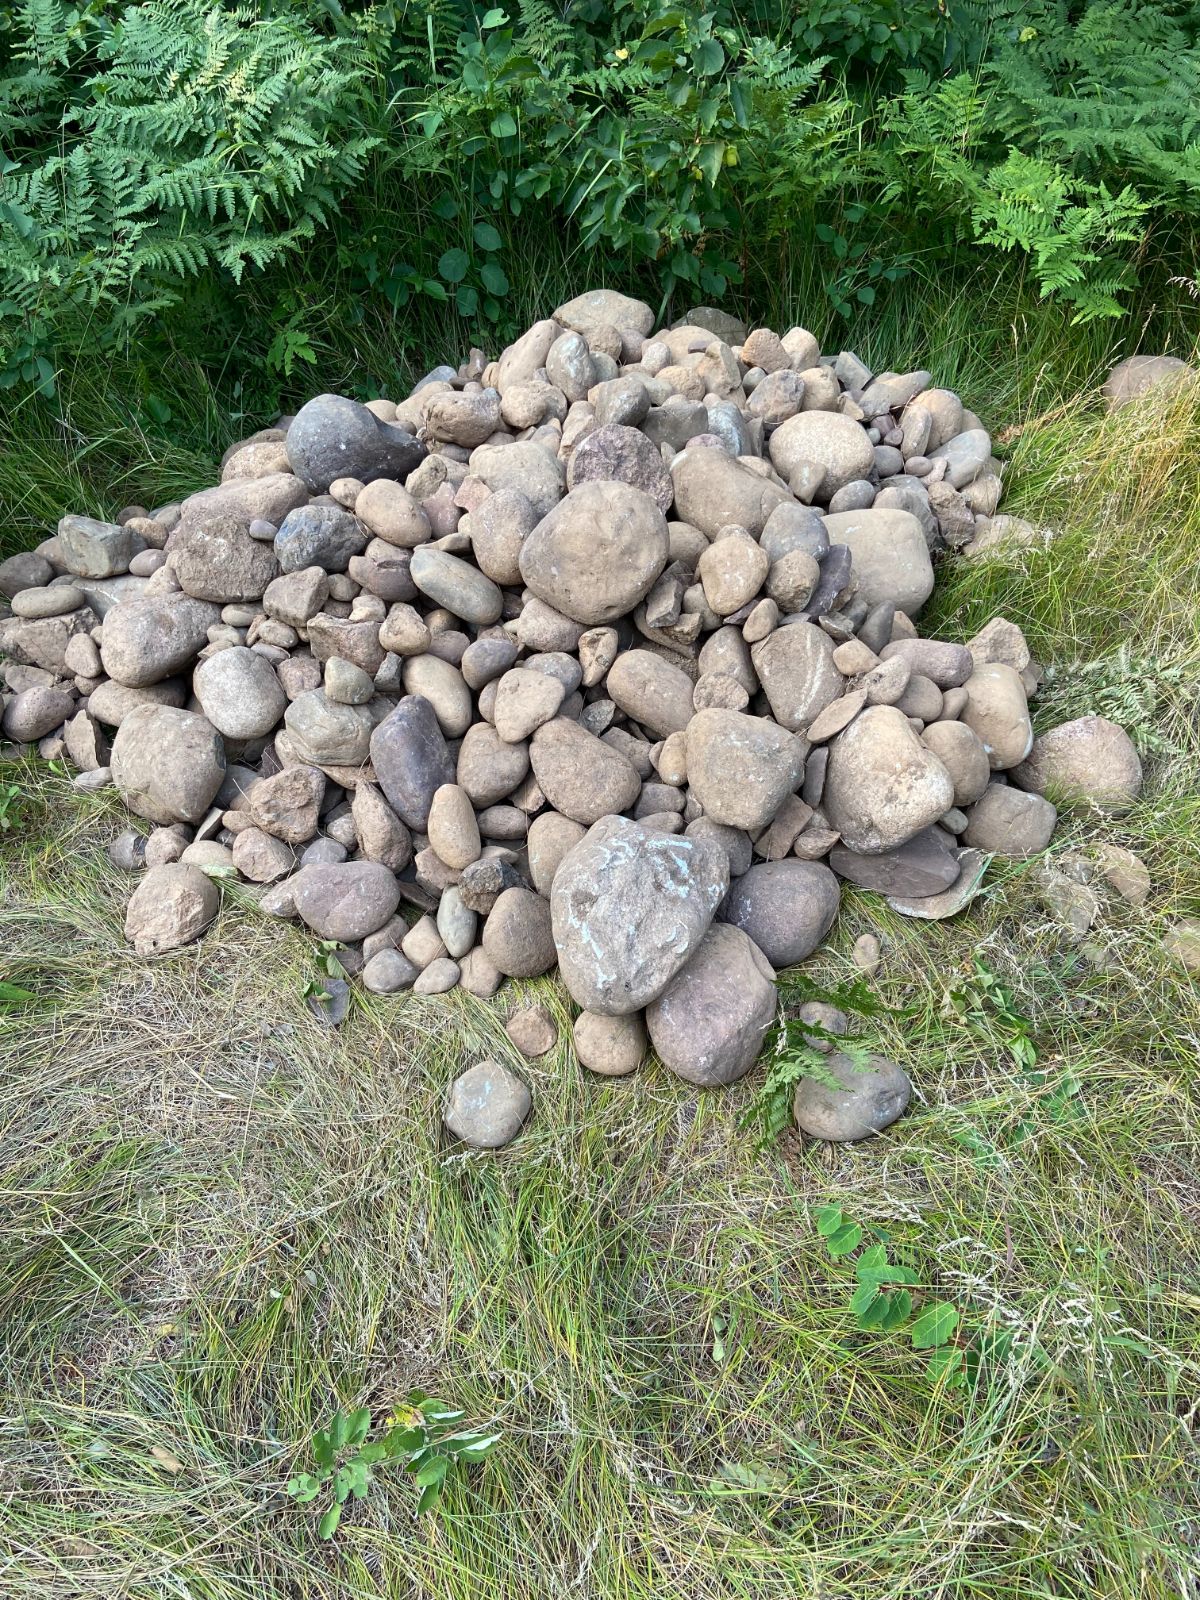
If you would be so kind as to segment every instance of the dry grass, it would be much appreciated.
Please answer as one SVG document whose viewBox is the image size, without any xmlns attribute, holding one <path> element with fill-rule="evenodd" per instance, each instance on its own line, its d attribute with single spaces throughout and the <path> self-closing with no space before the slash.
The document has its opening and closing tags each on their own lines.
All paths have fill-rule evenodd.
<svg viewBox="0 0 1200 1600">
<path fill-rule="evenodd" d="M 80 799 L 61 777 L 21 770 L 24 807 L 0 846 L 1 975 L 36 992 L 35 1003 L 0 1020 L 6 1094 L 0 1191 L 6 1229 L 0 1267 L 0 1573 L 12 1596 L 212 1600 L 596 1595 L 608 1600 L 1104 1596 L 1177 1600 L 1196 1593 L 1198 993 L 1161 953 L 1161 927 L 1200 896 L 1195 719 L 1200 478 L 1194 392 L 1110 422 L 1044 393 L 1020 416 L 1011 507 L 1064 530 L 1050 549 L 1004 565 L 946 568 L 937 595 L 937 625 L 964 639 L 998 609 L 1023 624 L 1044 660 L 1105 663 L 1058 674 L 1042 722 L 1102 700 L 1132 706 L 1152 762 L 1143 805 L 1106 834 L 1141 853 L 1155 883 L 1146 908 L 1108 901 L 1090 959 L 1060 939 L 1024 866 L 998 871 L 970 911 L 950 925 L 908 923 L 854 894 L 812 975 L 844 979 L 854 936 L 872 926 L 886 938 L 880 998 L 913 1011 L 873 1025 L 917 1086 L 912 1111 L 881 1140 L 861 1147 L 780 1146 L 760 1154 L 739 1122 L 762 1076 L 704 1096 L 652 1066 L 625 1082 L 582 1074 L 565 1046 L 531 1067 L 512 1056 L 503 1016 L 532 991 L 568 1014 L 554 984 L 512 985 L 494 1001 L 356 998 L 345 1027 L 331 1035 L 302 1006 L 312 947 L 230 899 L 203 944 L 155 962 L 136 961 L 119 937 L 127 884 L 102 849 L 120 822 L 112 801 Z M 312 1433 L 338 1401 L 386 1409 L 418 1383 L 504 1430 L 499 1454 L 450 1487 L 440 1516 L 415 1521 L 407 1482 L 382 1482 L 327 1547 L 281 1491 Z M 903 1340 L 858 1332 L 847 1310 L 847 1272 L 824 1256 L 812 1213 L 833 1199 L 907 1248 L 925 1283 L 974 1322 L 1016 1334 L 1013 1356 L 976 1392 L 945 1391 Z M 518 1064 L 532 1083 L 536 1111 L 524 1135 L 499 1157 L 468 1157 L 441 1140 L 438 1106 L 455 1069 L 486 1051 Z M 968 1028 L 946 1001 L 977 958 L 1001 976 L 1034 1026 L 1044 1080 L 1019 1072 L 990 1022 Z M 1055 840 L 1056 853 L 1087 840 L 1078 824 Z M 739 1468 L 758 1486 L 725 1492 Z"/>
</svg>

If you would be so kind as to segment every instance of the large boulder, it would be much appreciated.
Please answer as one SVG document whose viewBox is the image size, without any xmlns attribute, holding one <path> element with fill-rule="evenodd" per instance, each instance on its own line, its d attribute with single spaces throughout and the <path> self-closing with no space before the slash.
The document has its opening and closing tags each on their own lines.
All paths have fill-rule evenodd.
<svg viewBox="0 0 1200 1600">
<path fill-rule="evenodd" d="M 314 493 L 325 493 L 334 480 L 351 477 L 365 484 L 381 477 L 403 481 L 425 456 L 425 448 L 397 424 L 380 421 L 364 404 L 342 396 L 323 394 L 305 404 L 290 423 L 286 440 L 287 455 L 296 476 Z"/>
<path fill-rule="evenodd" d="M 683 1080 L 704 1087 L 727 1084 L 744 1075 L 753 1065 L 775 1015 L 777 1000 L 773 969 L 760 949 L 740 928 L 727 923 L 714 923 L 689 961 L 647 1009 L 646 1022 L 652 1044 L 662 1063 Z"/>
<path fill-rule="evenodd" d="M 171 564 L 183 592 L 197 599 L 223 604 L 259 601 L 270 582 L 278 576 L 281 567 L 271 544 L 250 537 L 247 523 L 230 515 L 196 516 L 188 513 L 170 538 Z"/>
<path fill-rule="evenodd" d="M 689 787 L 708 818 L 720 824 L 756 832 L 767 826 L 787 796 L 797 790 L 804 773 L 806 746 L 804 741 L 769 719 L 714 707 L 698 712 L 688 724 L 686 735 L 686 764 Z"/>
<path fill-rule="evenodd" d="M 769 440 L 770 459 L 783 478 L 789 481 L 798 467 L 811 462 L 824 470 L 818 497 L 826 503 L 835 492 L 853 481 L 867 479 L 875 468 L 873 446 L 863 427 L 853 419 L 837 412 L 809 411 L 792 416 L 775 429 Z"/>
<path fill-rule="evenodd" d="M 209 628 L 221 620 L 218 606 L 175 593 L 121 602 L 110 609 L 105 618 L 100 653 L 104 671 L 120 684 L 137 688 L 150 686 L 170 677 L 189 664 L 206 643 Z"/>
<path fill-rule="evenodd" d="M 277 472 L 254 478 L 229 481 L 195 493 L 183 501 L 179 527 L 203 526 L 207 522 L 221 518 L 229 518 L 248 528 L 251 522 L 261 520 L 278 527 L 290 511 L 308 502 L 308 491 L 304 483 L 292 473 Z"/>
<path fill-rule="evenodd" d="M 554 321 L 564 327 L 585 334 L 597 325 L 632 331 L 643 336 L 650 334 L 654 324 L 654 315 L 650 305 L 614 290 L 601 289 L 584 292 L 558 307 L 553 313 Z"/>
<path fill-rule="evenodd" d="M 519 562 L 522 578 L 535 595 L 574 621 L 590 625 L 612 621 L 627 614 L 647 594 L 666 564 L 668 552 L 667 524 L 659 506 L 642 490 L 615 480 L 595 480 L 578 485 L 533 528 L 520 547 Z"/>
<path fill-rule="evenodd" d="M 831 543 L 846 545 L 850 550 L 855 591 L 858 598 L 871 607 L 888 601 L 910 616 L 917 615 L 933 591 L 934 578 L 927 541 L 918 519 L 909 512 L 893 508 L 869 509 L 826 514 L 824 521 Z"/>
<path fill-rule="evenodd" d="M 841 834 L 847 848 L 861 854 L 877 854 L 897 848 L 943 816 L 953 805 L 953 783 L 945 767 L 915 734 L 906 716 L 894 706 L 868 706 L 831 744 L 822 804 L 831 827 Z"/>
<path fill-rule="evenodd" d="M 609 817 L 597 822 L 559 864 L 551 892 L 552 925 L 562 978 L 575 1001 L 586 1010 L 612 1015 L 636 1011 L 658 996 L 697 948 L 728 888 L 728 859 L 718 846 L 706 840 L 662 834 L 620 817 Z"/>
<path fill-rule="evenodd" d="M 674 484 L 676 516 L 697 528 L 711 540 L 722 526 L 733 524 L 743 527 L 754 537 L 758 537 L 775 507 L 792 500 L 788 492 L 715 446 L 697 446 L 686 450 L 672 463 L 671 473 Z"/>
<path fill-rule="evenodd" d="M 1129 736 L 1117 725 L 1100 715 L 1088 715 L 1060 725 L 1035 738 L 1027 759 L 1009 774 L 1013 782 L 1025 790 L 1052 798 L 1060 806 L 1071 810 L 1116 815 L 1129 810 L 1140 796 L 1143 774 L 1140 760 Z"/>
<path fill-rule="evenodd" d="M 221 737 L 205 716 L 163 705 L 140 705 L 124 717 L 113 741 L 110 762 L 113 781 L 128 807 L 139 815 L 162 825 L 203 820 L 224 779 L 226 764 Z"/>
<path fill-rule="evenodd" d="M 811 955 L 831 929 L 840 905 L 840 887 L 834 874 L 822 863 L 787 859 L 756 864 L 733 882 L 720 912 L 721 920 L 736 926 L 749 936 L 774 968 L 779 969 L 796 965 Z"/>
</svg>

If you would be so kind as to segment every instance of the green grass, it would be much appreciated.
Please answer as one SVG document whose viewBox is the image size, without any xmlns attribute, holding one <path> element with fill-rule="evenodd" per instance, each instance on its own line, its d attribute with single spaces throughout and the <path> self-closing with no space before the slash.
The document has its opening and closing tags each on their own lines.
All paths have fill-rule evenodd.
<svg viewBox="0 0 1200 1600">
<path fill-rule="evenodd" d="M 886 943 L 878 997 L 912 1013 L 873 1025 L 916 1084 L 911 1111 L 880 1140 L 854 1148 L 805 1145 L 792 1135 L 761 1153 L 740 1122 L 763 1075 L 702 1095 L 651 1064 L 629 1080 L 600 1081 L 572 1060 L 563 994 L 553 983 L 510 985 L 494 1001 L 355 998 L 345 1027 L 330 1035 L 303 1008 L 312 945 L 229 898 L 203 943 L 153 963 L 135 959 L 120 937 L 129 880 L 105 860 L 121 809 L 31 765 L 15 774 L 26 800 L 0 845 L 0 974 L 37 997 L 0 1020 L 6 1113 L 0 1124 L 0 1489 L 0 1564 L 6 1594 L 221 1600 L 595 1595 L 607 1600 L 1109 1597 L 1175 1600 L 1194 1594 L 1200 1305 L 1196 1255 L 1199 995 L 1158 944 L 1165 924 L 1200 904 L 1198 755 L 1200 484 L 1195 390 L 1107 420 L 1073 392 L 1096 376 L 1102 354 L 1083 342 L 1055 348 L 1049 323 L 1006 345 L 1001 324 L 943 308 L 943 323 L 894 324 L 896 365 L 918 354 L 1008 435 L 1010 509 L 1061 531 L 1049 548 L 1004 563 L 945 565 L 927 627 L 964 640 L 997 611 L 1018 621 L 1055 675 L 1035 707 L 1040 726 L 1093 707 L 1122 711 L 1147 754 L 1149 782 L 1138 810 L 1102 831 L 1142 855 L 1154 884 L 1145 908 L 1107 900 L 1090 957 L 1064 942 L 1038 900 L 1033 866 L 1008 864 L 954 923 L 908 923 L 866 894 L 848 894 L 832 942 L 804 970 L 821 982 L 848 978 L 853 939 L 874 928 Z M 381 1482 L 327 1547 L 282 1490 L 335 1404 L 369 1404 L 379 1417 L 418 1384 L 504 1431 L 498 1454 L 449 1486 L 439 1517 L 415 1521 L 409 1481 Z M 931 1293 L 1016 1338 L 1013 1360 L 968 1396 L 940 1388 L 905 1341 L 858 1332 L 847 1308 L 851 1270 L 827 1259 L 814 1213 L 834 1200 L 904 1245 Z M 442 1142 L 438 1111 L 452 1073 L 485 1053 L 510 1061 L 532 1084 L 535 1113 L 519 1141 L 497 1157 L 470 1157 Z M 1044 1083 L 1013 1066 L 999 1029 L 966 1027 L 946 1000 L 979 958 L 1001 977 L 1033 1025 Z M 179 483 L 202 454 L 194 439 L 168 453 L 147 438 L 143 474 L 109 487 L 86 460 L 38 482 L 39 515 L 131 497 L 130 486 Z M 506 1013 L 532 993 L 558 1008 L 564 1043 L 537 1064 L 519 1061 L 502 1031 Z M 1052 853 L 1087 844 L 1091 825 L 1064 823 Z"/>
</svg>

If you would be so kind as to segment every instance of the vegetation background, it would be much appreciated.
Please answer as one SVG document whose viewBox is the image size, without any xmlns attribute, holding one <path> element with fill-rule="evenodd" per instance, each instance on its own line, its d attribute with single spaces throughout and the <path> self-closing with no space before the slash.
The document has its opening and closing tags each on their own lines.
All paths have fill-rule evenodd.
<svg viewBox="0 0 1200 1600">
<path fill-rule="evenodd" d="M 997 612 L 1021 624 L 1049 676 L 1034 706 L 1038 728 L 1096 709 L 1127 725 L 1148 764 L 1144 801 L 1104 835 L 1143 856 L 1154 887 L 1142 909 L 1109 898 L 1086 951 L 1063 941 L 1038 894 L 1035 863 L 995 868 L 969 916 L 933 926 L 890 916 L 877 898 L 848 891 L 834 940 L 804 972 L 826 987 L 847 981 L 855 936 L 881 931 L 887 955 L 862 1037 L 906 1065 L 918 1092 L 908 1116 L 866 1147 L 756 1146 L 750 1126 L 762 1076 L 699 1099 L 651 1068 L 627 1082 L 583 1082 L 565 1043 L 542 1063 L 516 1062 L 495 1004 L 359 998 L 334 1037 L 300 998 L 321 976 L 310 943 L 229 898 L 203 944 L 147 965 L 121 941 L 122 882 L 104 854 L 119 809 L 30 764 L 0 773 L 0 977 L 35 997 L 0 1013 L 6 1115 L 0 1121 L 0 1586 L 16 1596 L 199 1600 L 600 1596 L 607 1600 L 934 1600 L 1196 1600 L 1200 995 L 1160 942 L 1171 922 L 1199 907 L 1200 384 L 1103 417 L 1092 391 L 1110 361 L 1136 349 L 1194 352 L 1200 169 L 1200 5 L 1123 0 L 812 0 L 672 10 L 656 2 L 389 5 L 0 2 L 0 550 L 35 544 L 67 509 L 110 515 L 210 484 L 224 446 L 320 390 L 396 395 L 431 365 L 503 342 L 570 294 L 602 282 L 644 295 L 668 320 L 703 302 L 782 329 L 797 321 L 880 367 L 928 366 L 986 419 L 1007 462 L 1005 508 L 1057 531 L 1047 548 L 941 566 L 928 629 L 964 641 Z M 285 1489 L 336 1406 L 386 1417 L 415 1383 L 445 1396 L 502 1439 L 489 1459 L 447 1479 L 438 1514 L 416 1517 L 412 1483 L 383 1479 L 327 1546 Z M 450 1075 L 489 1052 L 531 1077 L 537 1114 L 505 1157 L 474 1162 L 441 1148 L 437 1116 Z M 917 1304 L 956 1312 L 958 1371 L 854 1316 L 855 1263 L 880 1242 L 914 1279 Z M 836 1207 L 862 1242 L 832 1258 L 820 1229 Z M 1064 821 L 1055 853 L 1089 847 L 1087 825 Z M 553 1007 L 570 1034 L 560 988 L 510 986 Z"/>
</svg>

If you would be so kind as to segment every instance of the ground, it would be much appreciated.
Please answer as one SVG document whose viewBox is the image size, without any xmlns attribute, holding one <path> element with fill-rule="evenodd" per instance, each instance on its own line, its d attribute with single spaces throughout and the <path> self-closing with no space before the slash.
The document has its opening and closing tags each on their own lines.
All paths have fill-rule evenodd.
<svg viewBox="0 0 1200 1600">
<path fill-rule="evenodd" d="M 78 796 L 64 776 L 29 763 L 0 773 L 18 789 L 0 845 L 0 976 L 35 996 L 0 1018 L 5 1091 L 0 1269 L 0 1570 L 6 1595 L 204 1598 L 597 1596 L 607 1600 L 990 1597 L 1183 1597 L 1197 1594 L 1197 1145 L 1200 996 L 1159 943 L 1171 920 L 1197 908 L 1200 469 L 1195 388 L 1106 419 L 1087 395 L 1061 397 L 1033 378 L 1003 403 L 1010 509 L 1058 531 L 1051 546 L 1004 563 L 944 565 L 926 631 L 965 641 L 996 612 L 1019 622 L 1051 674 L 1035 709 L 1039 728 L 1093 709 L 1128 725 L 1146 755 L 1148 786 L 1138 809 L 1118 822 L 1064 824 L 1055 856 L 1101 837 L 1136 850 L 1154 881 L 1144 908 L 1108 898 L 1088 953 L 1065 940 L 1036 895 L 1036 863 L 992 868 L 984 895 L 948 924 L 905 922 L 870 895 L 848 893 L 834 937 L 803 974 L 824 986 L 848 981 L 853 939 L 874 928 L 886 945 L 863 1035 L 905 1065 L 916 1087 L 910 1112 L 879 1140 L 848 1148 L 759 1139 L 747 1122 L 766 1069 L 727 1091 L 700 1093 L 653 1065 L 627 1080 L 595 1080 L 572 1062 L 564 993 L 552 982 L 509 985 L 495 1000 L 356 997 L 336 1034 L 308 1014 L 301 993 L 315 973 L 312 943 L 231 893 L 203 942 L 158 961 L 137 960 L 121 938 L 129 879 L 107 863 L 105 843 L 125 822 L 112 798 Z M 335 1405 L 369 1405 L 378 1422 L 417 1385 L 501 1431 L 497 1452 L 449 1480 L 439 1513 L 415 1518 L 416 1490 L 401 1472 L 382 1476 L 328 1544 L 284 1490 Z M 854 1266 L 827 1255 L 816 1214 L 831 1203 L 888 1239 L 920 1278 L 919 1299 L 954 1305 L 969 1349 L 1011 1332 L 1012 1349 L 963 1390 L 934 1377 L 907 1337 L 860 1331 L 849 1308 Z M 440 1136 L 439 1109 L 452 1073 L 487 1052 L 521 1067 L 533 1089 L 534 1116 L 518 1141 L 498 1156 L 467 1156 Z M 532 995 L 554 1008 L 565 1042 L 536 1064 L 519 1063 L 502 1030 L 507 1012 Z M 1034 1070 L 1015 1057 L 1023 1017 L 1039 1052 Z M 985 995 L 980 966 L 1010 993 L 999 1008 Z"/>
</svg>

